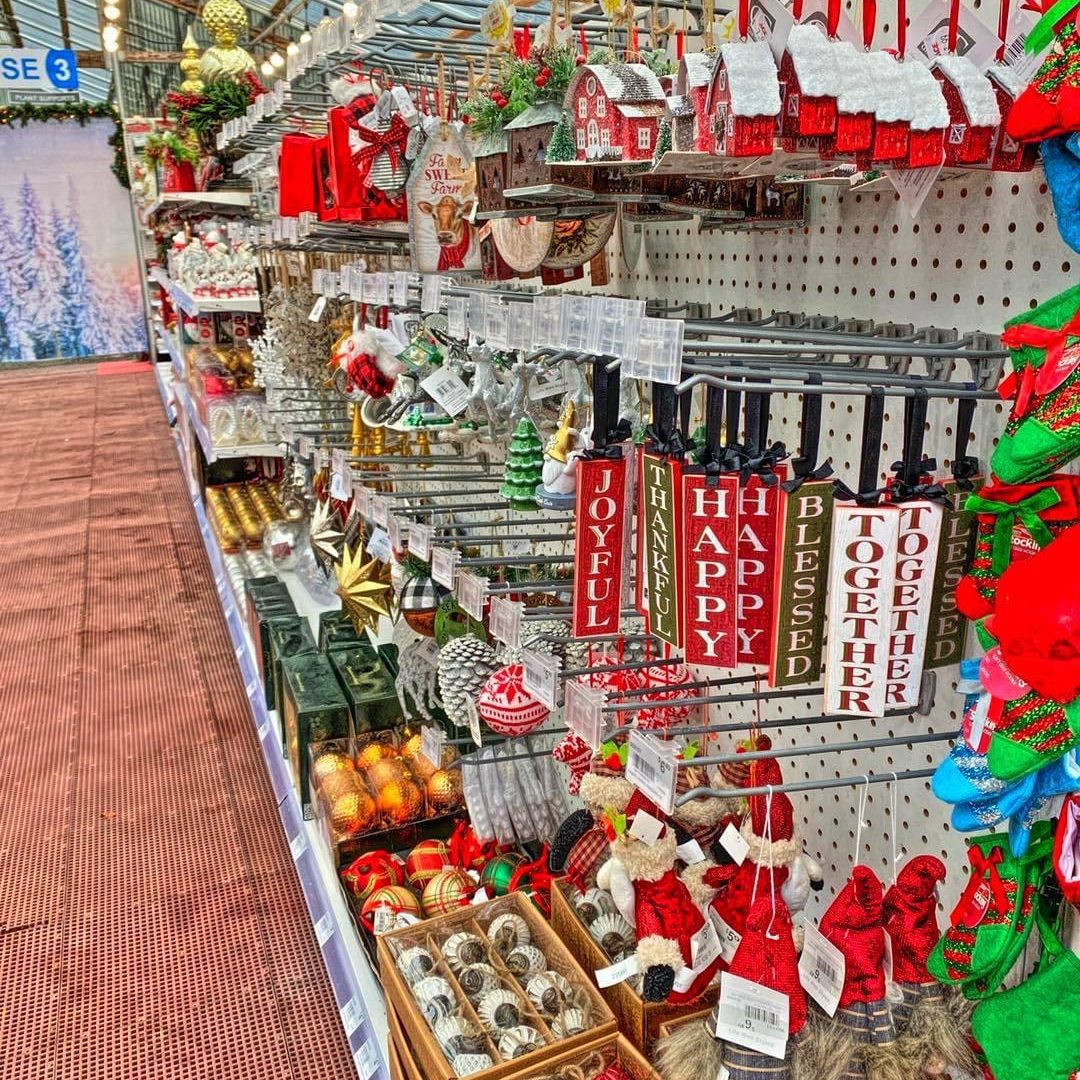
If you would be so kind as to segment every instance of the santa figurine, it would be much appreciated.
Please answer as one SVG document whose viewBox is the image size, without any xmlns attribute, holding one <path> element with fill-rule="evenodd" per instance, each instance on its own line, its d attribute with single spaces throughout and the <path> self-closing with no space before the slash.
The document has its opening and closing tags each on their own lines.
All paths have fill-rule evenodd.
<svg viewBox="0 0 1080 1080">
<path fill-rule="evenodd" d="M 705 926 L 705 918 L 675 868 L 677 843 L 675 831 L 658 808 L 636 789 L 623 814 L 605 817 L 609 837 L 611 858 L 597 872 L 597 886 L 610 892 L 622 916 L 637 930 L 637 952 L 642 980 L 642 996 L 646 1001 L 682 1004 L 695 1000 L 709 986 L 721 963 L 720 955 L 688 979 L 684 988 L 675 989 L 676 977 L 684 968 L 693 969 L 692 939 Z M 660 835 L 651 843 L 634 835 L 634 822 L 638 814 L 647 814 L 661 823 Z"/>
</svg>

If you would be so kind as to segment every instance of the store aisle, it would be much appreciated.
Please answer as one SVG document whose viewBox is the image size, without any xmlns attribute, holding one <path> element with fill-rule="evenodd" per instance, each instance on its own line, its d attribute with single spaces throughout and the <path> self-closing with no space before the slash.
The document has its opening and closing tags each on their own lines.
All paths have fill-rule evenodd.
<svg viewBox="0 0 1080 1080">
<path fill-rule="evenodd" d="M 343 1079 L 354 1073 L 279 820 L 235 661 L 154 379 L 149 370 L 79 368 L 0 373 L 0 817 L 0 1080 L 152 1080 Z"/>
</svg>

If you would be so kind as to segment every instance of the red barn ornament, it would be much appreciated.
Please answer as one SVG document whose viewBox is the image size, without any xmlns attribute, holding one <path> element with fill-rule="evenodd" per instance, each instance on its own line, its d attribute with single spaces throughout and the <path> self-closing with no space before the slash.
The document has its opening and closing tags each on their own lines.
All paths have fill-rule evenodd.
<svg viewBox="0 0 1080 1080">
<path fill-rule="evenodd" d="M 830 159 L 838 156 L 866 154 L 872 146 L 874 133 L 874 113 L 877 100 L 877 92 L 866 59 L 866 54 L 850 42 L 839 40 L 832 43 L 834 59 L 838 69 L 837 96 L 837 123 L 834 135 L 822 137 L 819 143 L 821 156 Z"/>
<path fill-rule="evenodd" d="M 903 164 L 912 169 L 943 165 L 945 136 L 951 118 L 941 86 L 929 69 L 917 60 L 908 60 L 900 65 L 911 112 L 907 160 Z"/>
<path fill-rule="evenodd" d="M 689 105 L 689 111 L 673 116 L 672 130 L 673 148 L 679 152 L 715 153 L 715 134 L 712 126 L 708 107 L 710 90 L 714 74 L 715 56 L 705 53 L 691 53 L 683 56 L 680 61 L 676 79 L 675 96 Z"/>
<path fill-rule="evenodd" d="M 865 62 L 876 89 L 873 137 L 869 151 L 859 163 L 864 167 L 906 162 L 908 152 L 913 112 L 907 94 L 904 66 L 889 52 L 876 51 L 866 54 Z"/>
<path fill-rule="evenodd" d="M 617 63 L 608 65 L 581 65 L 570 81 L 565 100 L 574 128 L 577 164 L 595 164 L 645 162 L 651 161 L 656 145 L 660 120 L 665 114 L 665 93 L 655 74 L 644 64 Z"/>
<path fill-rule="evenodd" d="M 993 171 L 1026 172 L 1033 169 L 1038 158 L 1037 143 L 1021 143 L 1009 136 L 1007 129 L 1008 117 L 1017 99 L 1026 87 L 1027 82 L 1014 67 L 1000 62 L 996 62 L 987 69 L 986 74 L 993 87 L 1001 117 L 1001 121 L 995 133 L 989 166 Z"/>
<path fill-rule="evenodd" d="M 713 153 L 721 157 L 741 158 L 766 156 L 772 153 L 775 142 L 777 118 L 781 110 L 781 97 L 775 62 L 768 43 L 746 39 L 722 44 L 712 80 L 707 109 L 713 136 L 711 144 Z"/>
<path fill-rule="evenodd" d="M 792 152 L 799 148 L 798 139 L 835 136 L 837 123 L 837 97 L 840 79 L 832 43 L 813 23 L 792 26 L 780 64 L 779 75 L 783 105 L 780 131 L 785 150 Z"/>
<path fill-rule="evenodd" d="M 946 167 L 985 164 L 992 156 L 996 132 L 1001 122 L 1001 114 L 993 84 L 966 56 L 947 55 L 937 58 L 931 71 L 940 82 L 949 114 L 949 122 L 944 146 Z"/>
</svg>

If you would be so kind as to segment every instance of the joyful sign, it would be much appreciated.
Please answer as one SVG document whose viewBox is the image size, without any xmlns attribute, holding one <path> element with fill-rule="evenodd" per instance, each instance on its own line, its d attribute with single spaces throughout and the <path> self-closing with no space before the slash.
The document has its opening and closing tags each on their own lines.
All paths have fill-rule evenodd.
<svg viewBox="0 0 1080 1080">
<path fill-rule="evenodd" d="M 626 465 L 622 459 L 598 458 L 580 461 L 577 467 L 575 565 L 573 604 L 573 634 L 578 638 L 618 633 L 621 605 L 626 497 Z"/>
</svg>

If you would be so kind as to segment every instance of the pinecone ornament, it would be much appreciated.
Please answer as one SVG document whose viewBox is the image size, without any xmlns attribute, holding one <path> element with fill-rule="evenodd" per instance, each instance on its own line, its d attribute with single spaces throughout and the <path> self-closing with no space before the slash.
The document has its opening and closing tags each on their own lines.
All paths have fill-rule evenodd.
<svg viewBox="0 0 1080 1080">
<path fill-rule="evenodd" d="M 500 665 L 493 648 L 475 636 L 466 635 L 449 641 L 440 651 L 438 665 L 439 690 L 446 716 L 457 725 L 467 727 L 466 701 L 476 699 L 488 678 Z"/>
<path fill-rule="evenodd" d="M 559 641 L 545 640 L 545 637 L 559 636 L 564 638 L 570 636 L 570 626 L 565 620 L 553 619 L 544 619 L 522 624 L 520 635 L 520 648 L 514 649 L 504 645 L 497 654 L 502 665 L 522 664 L 522 651 L 527 649 L 562 659 L 565 642 Z"/>
</svg>

